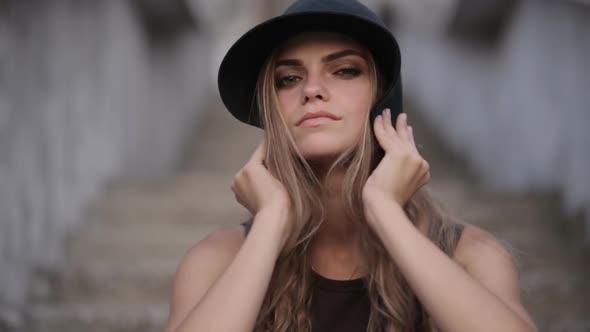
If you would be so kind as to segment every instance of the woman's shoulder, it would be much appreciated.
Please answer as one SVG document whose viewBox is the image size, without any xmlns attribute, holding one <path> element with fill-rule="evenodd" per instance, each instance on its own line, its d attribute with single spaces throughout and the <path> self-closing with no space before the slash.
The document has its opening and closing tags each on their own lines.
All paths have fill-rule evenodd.
<svg viewBox="0 0 590 332">
<path fill-rule="evenodd" d="M 482 260 L 512 260 L 512 256 L 508 249 L 491 233 L 482 228 L 475 225 L 465 224 L 455 250 L 453 258 L 461 265 L 466 268 L 482 262 Z"/>
<path fill-rule="evenodd" d="M 192 307 L 193 307 L 231 263 L 241 247 L 245 237 L 243 226 L 238 225 L 236 226 L 222 227 L 211 232 L 191 247 L 182 258 L 175 273 L 172 287 L 171 310 L 171 314 L 168 325 L 172 326 L 182 320 L 188 313 Z"/>
<path fill-rule="evenodd" d="M 239 250 L 245 239 L 244 227 L 241 225 L 231 225 L 229 226 L 223 226 L 212 231 L 192 246 L 187 252 L 183 260 L 192 260 L 189 258 L 196 256 L 200 258 L 200 260 L 204 259 L 209 260 L 224 261 L 229 258 L 233 258 L 235 254 Z"/>
<path fill-rule="evenodd" d="M 215 277 L 222 273 L 232 261 L 244 242 L 245 235 L 243 226 L 239 225 L 221 227 L 212 231 L 197 242 L 188 249 L 182 258 L 178 266 L 176 275 L 187 275 L 193 277 L 197 275 L 201 277 Z"/>
<path fill-rule="evenodd" d="M 209 286 L 218 276 L 222 274 L 232 261 L 244 242 L 245 234 L 242 226 L 237 225 L 235 226 L 227 226 L 216 229 L 208 234 L 187 250 L 177 267 L 174 284 L 176 289 L 181 289 L 183 293 L 187 292 L 195 294 L 195 288 L 202 288 L 201 291 L 206 290 Z"/>
<path fill-rule="evenodd" d="M 479 227 L 472 225 L 466 225 L 462 235 L 457 246 L 457 256 L 456 260 L 466 271 L 471 277 L 500 299 L 532 327 L 535 331 L 534 324 L 526 310 L 522 305 L 520 299 L 519 271 L 511 251 L 511 247 L 503 244 L 494 235 Z"/>
</svg>

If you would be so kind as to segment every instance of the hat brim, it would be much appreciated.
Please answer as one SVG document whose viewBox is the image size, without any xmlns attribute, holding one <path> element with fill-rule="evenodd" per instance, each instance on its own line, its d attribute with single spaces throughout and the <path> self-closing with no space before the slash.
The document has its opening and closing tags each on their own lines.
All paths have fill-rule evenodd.
<svg viewBox="0 0 590 332">
<path fill-rule="evenodd" d="M 267 58 L 275 48 L 288 39 L 300 33 L 308 31 L 325 31 L 341 33 L 353 38 L 366 47 L 372 54 L 385 85 L 383 97 L 376 105 L 392 105 L 391 96 L 396 94 L 391 92 L 397 87 L 400 91 L 399 101 L 392 101 L 400 106 L 398 110 L 391 110 L 397 113 L 401 112 L 401 85 L 400 74 L 401 58 L 398 43 L 392 34 L 382 26 L 357 16 L 339 13 L 319 12 L 299 12 L 292 14 L 287 14 L 270 19 L 254 27 L 237 40 L 229 50 L 222 61 L 218 74 L 218 87 L 222 101 L 231 113 L 239 120 L 248 124 L 260 127 L 256 102 L 255 91 L 259 71 Z"/>
</svg>

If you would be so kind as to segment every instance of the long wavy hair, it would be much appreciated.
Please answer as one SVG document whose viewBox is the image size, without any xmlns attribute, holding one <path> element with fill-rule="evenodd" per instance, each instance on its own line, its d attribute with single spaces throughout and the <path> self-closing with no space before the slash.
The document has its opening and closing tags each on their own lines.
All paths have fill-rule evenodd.
<svg viewBox="0 0 590 332">
<path fill-rule="evenodd" d="M 361 136 L 357 144 L 340 155 L 332 164 L 327 175 L 320 180 L 312 167 L 302 156 L 279 109 L 274 73 L 278 52 L 274 51 L 264 64 L 260 72 L 256 88 L 257 104 L 268 148 L 265 163 L 269 170 L 285 187 L 291 197 L 295 216 L 291 232 L 277 260 L 266 295 L 258 315 L 255 330 L 276 332 L 297 331 L 311 331 L 310 307 L 312 296 L 312 276 L 309 261 L 310 244 L 326 217 L 326 211 L 321 199 L 326 192 L 326 184 L 334 170 L 344 172 L 339 193 L 345 205 L 345 213 L 350 220 L 354 221 L 357 227 L 368 273 L 363 279 L 367 289 L 371 307 L 368 328 L 368 332 L 387 331 L 437 331 L 434 325 L 380 240 L 367 223 L 361 198 L 361 191 L 367 179 L 384 154 L 371 131 L 368 111 Z M 458 241 L 458 223 L 445 213 L 439 204 L 433 200 L 426 188 L 421 188 L 403 208 L 414 225 L 427 224 L 427 237 L 445 253 L 451 257 Z M 369 73 L 373 88 L 373 104 L 381 94 L 381 80 L 374 60 L 369 56 Z"/>
</svg>

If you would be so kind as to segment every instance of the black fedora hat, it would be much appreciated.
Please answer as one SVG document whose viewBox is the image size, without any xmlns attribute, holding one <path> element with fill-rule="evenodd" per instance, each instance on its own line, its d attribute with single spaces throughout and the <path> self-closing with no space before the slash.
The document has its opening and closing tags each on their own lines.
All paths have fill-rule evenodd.
<svg viewBox="0 0 590 332">
<path fill-rule="evenodd" d="M 324 31 L 340 33 L 351 37 L 365 46 L 373 55 L 384 86 L 383 94 L 371 111 L 371 121 L 386 108 L 391 108 L 393 122 L 402 109 L 402 90 L 400 70 L 401 56 L 397 40 L 378 16 L 362 4 L 355 0 L 296 0 L 283 14 L 263 22 L 248 31 L 231 46 L 221 63 L 218 74 L 218 87 L 222 101 L 231 113 L 242 122 L 260 127 L 255 92 L 259 71 L 266 59 L 276 47 L 291 37 L 306 31 Z"/>
</svg>

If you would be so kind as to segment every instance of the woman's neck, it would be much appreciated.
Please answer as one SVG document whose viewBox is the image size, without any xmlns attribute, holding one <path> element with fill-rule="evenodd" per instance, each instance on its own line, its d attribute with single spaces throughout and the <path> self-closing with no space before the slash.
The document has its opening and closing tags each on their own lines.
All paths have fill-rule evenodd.
<svg viewBox="0 0 590 332">
<path fill-rule="evenodd" d="M 346 205 L 342 195 L 344 176 L 344 172 L 340 170 L 334 170 L 326 180 L 326 172 L 318 172 L 316 168 L 316 175 L 324 187 L 321 198 L 326 213 L 326 217 L 316 237 L 319 242 L 323 242 L 334 245 L 343 245 L 352 243 L 354 239 L 358 234 L 357 223 L 349 218 L 346 212 Z"/>
<path fill-rule="evenodd" d="M 335 192 L 324 197 L 323 204 L 326 210 L 326 218 L 318 232 L 316 237 L 319 241 L 328 243 L 334 245 L 342 245 L 351 244 L 356 237 L 358 237 L 358 227 L 356 222 L 350 219 L 346 212 L 346 207 L 340 196 Z"/>
<path fill-rule="evenodd" d="M 326 210 L 326 218 L 312 242 L 310 256 L 313 265 L 316 270 L 327 277 L 331 277 L 335 279 L 347 279 L 353 269 L 361 270 L 359 268 L 362 256 L 359 249 L 360 237 L 358 227 L 358 221 L 354 221 L 349 218 L 345 212 L 346 207 L 341 195 L 342 174 L 332 174 L 329 181 L 326 184 L 330 190 L 326 190 L 322 198 L 324 206 Z"/>
</svg>

